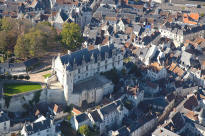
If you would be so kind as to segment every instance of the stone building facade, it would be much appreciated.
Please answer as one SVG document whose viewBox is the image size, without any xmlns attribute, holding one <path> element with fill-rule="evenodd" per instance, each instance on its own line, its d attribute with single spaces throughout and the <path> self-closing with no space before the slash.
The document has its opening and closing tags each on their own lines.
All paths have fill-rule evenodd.
<svg viewBox="0 0 205 136">
<path fill-rule="evenodd" d="M 113 88 L 112 82 L 105 78 L 99 75 L 101 72 L 105 72 L 110 70 L 114 68 L 120 70 L 123 66 L 123 55 L 121 51 L 112 45 L 108 46 L 103 46 L 93 50 L 88 50 L 87 48 L 74 52 L 68 52 L 68 54 L 61 56 L 59 55 L 53 59 L 52 63 L 52 67 L 53 71 L 56 75 L 58 80 L 64 88 L 64 93 L 67 104 L 74 104 L 80 106 L 85 99 L 89 103 L 98 103 L 102 99 L 103 95 L 105 95 L 112 92 Z"/>
</svg>

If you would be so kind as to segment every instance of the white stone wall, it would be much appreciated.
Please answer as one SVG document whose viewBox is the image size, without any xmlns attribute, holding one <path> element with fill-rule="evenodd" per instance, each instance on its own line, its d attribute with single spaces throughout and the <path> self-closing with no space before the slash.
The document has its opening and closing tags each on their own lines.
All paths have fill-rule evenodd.
<svg viewBox="0 0 205 136">
<path fill-rule="evenodd" d="M 167 37 L 167 38 L 175 40 L 181 43 L 183 43 L 184 39 L 183 35 L 177 34 L 174 33 L 166 29 L 159 29 L 159 33 L 160 32 L 162 37 Z"/>
<path fill-rule="evenodd" d="M 148 68 L 147 75 L 152 81 L 162 79 L 167 77 L 167 72 L 165 68 L 162 68 L 160 71 L 156 72 L 152 70 L 149 70 Z"/>
<path fill-rule="evenodd" d="M 10 120 L 3 122 L 0 123 L 0 135 L 4 134 L 9 132 L 10 128 Z"/>
<path fill-rule="evenodd" d="M 33 92 L 29 92 L 13 96 L 12 97 L 10 100 L 8 109 L 5 104 L 5 100 L 4 99 L 3 105 L 3 109 L 8 111 L 11 112 L 21 112 L 25 111 L 24 107 L 22 106 L 25 104 L 29 104 L 29 100 L 30 102 L 33 98 L 36 91 L 31 91 Z M 42 92 L 41 90 L 41 94 L 39 100 L 40 98 L 39 102 L 46 102 L 47 98 L 46 90 L 45 88 Z"/>
<path fill-rule="evenodd" d="M 31 135 L 28 135 L 26 131 L 25 132 L 25 128 L 22 129 L 21 134 L 21 135 L 26 136 L 57 136 L 57 134 L 55 132 L 55 126 L 53 125 L 51 125 L 51 127 L 47 129 L 40 131 Z"/>
<path fill-rule="evenodd" d="M 131 136 L 140 136 L 144 135 L 155 127 L 156 127 L 157 123 L 157 119 L 155 118 L 151 120 L 145 123 L 145 124 L 138 128 L 129 135 Z"/>
</svg>

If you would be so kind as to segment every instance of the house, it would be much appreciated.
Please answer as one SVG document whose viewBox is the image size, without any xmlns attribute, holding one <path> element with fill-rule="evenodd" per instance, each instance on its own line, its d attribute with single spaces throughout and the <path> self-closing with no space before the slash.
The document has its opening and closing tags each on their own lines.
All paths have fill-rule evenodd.
<svg viewBox="0 0 205 136">
<path fill-rule="evenodd" d="M 198 102 L 198 101 L 195 95 L 193 95 L 189 97 L 184 104 L 184 108 L 185 108 L 192 111 L 193 110 L 199 105 Z"/>
<path fill-rule="evenodd" d="M 165 67 L 161 66 L 160 65 L 159 63 L 155 62 L 153 64 L 152 62 L 147 70 L 147 77 L 151 79 L 153 81 L 162 79 L 167 77 L 167 71 Z"/>
<path fill-rule="evenodd" d="M 172 118 L 171 120 L 172 124 L 174 127 L 175 132 L 180 132 L 185 126 L 185 120 L 183 115 L 179 112 L 177 112 Z"/>
<path fill-rule="evenodd" d="M 11 63 L 5 62 L 7 63 L 0 63 L 0 74 L 7 74 L 5 73 L 13 75 L 27 74 L 27 69 L 25 64 L 23 63 Z"/>
<path fill-rule="evenodd" d="M 148 79 L 144 84 L 143 87 L 145 93 L 152 94 L 152 95 L 158 93 L 159 91 L 159 85 L 157 83 L 149 81 Z"/>
<path fill-rule="evenodd" d="M 145 62 L 144 60 L 145 65 L 149 65 L 151 62 L 151 60 L 154 56 L 157 50 L 158 50 L 156 45 L 152 45 L 147 52 L 146 56 L 145 57 Z"/>
<path fill-rule="evenodd" d="M 191 66 L 191 62 L 192 54 L 188 52 L 184 51 L 182 51 L 181 60 L 181 64 L 186 67 L 187 67 Z"/>
<path fill-rule="evenodd" d="M 144 104 L 149 106 L 152 107 L 152 108 L 160 111 L 164 111 L 166 107 L 168 104 L 168 102 L 163 98 L 153 98 L 155 99 L 148 100 L 144 100 L 143 102 Z"/>
<path fill-rule="evenodd" d="M 6 112 L 2 111 L 0 111 L 0 135 L 3 135 L 9 133 L 10 129 L 10 120 Z"/>
<path fill-rule="evenodd" d="M 74 123 L 71 122 L 72 126 L 75 126 L 76 131 L 79 127 L 86 124 L 87 125 L 93 126 L 94 124 L 99 128 L 100 134 L 102 134 L 106 132 L 108 128 L 115 124 L 117 125 L 121 125 L 123 118 L 128 115 L 128 109 L 125 108 L 121 100 L 119 99 L 110 103 L 99 108 L 89 112 L 85 112 L 79 115 L 75 116 L 74 117 Z"/>
<path fill-rule="evenodd" d="M 77 130 L 83 125 L 89 125 L 90 127 L 91 123 L 90 120 L 87 114 L 88 113 L 84 113 L 80 114 L 76 116 L 74 116 L 74 126 L 75 130 Z"/>
<path fill-rule="evenodd" d="M 118 20 L 114 26 L 114 31 L 117 32 L 121 32 L 119 31 L 125 32 L 125 25 L 122 19 Z"/>
<path fill-rule="evenodd" d="M 48 136 L 46 135 L 52 136 L 56 136 L 57 134 L 55 132 L 55 125 L 54 125 L 52 120 L 50 119 L 48 119 L 43 116 L 40 117 L 35 121 L 31 123 L 25 123 L 25 124 L 22 129 L 21 131 L 21 135 L 24 136 L 37 136 L 35 135 L 42 136 Z"/>
<path fill-rule="evenodd" d="M 127 87 L 126 92 L 126 98 L 127 96 L 128 100 L 131 100 L 135 105 L 136 107 L 142 100 L 143 102 L 144 96 L 144 91 L 139 89 L 136 85 L 135 87 Z"/>
<path fill-rule="evenodd" d="M 161 127 L 157 128 L 152 134 L 152 136 L 181 136 L 173 132 L 168 130 L 168 129 Z"/>
<path fill-rule="evenodd" d="M 129 128 L 128 128 L 125 126 L 124 126 L 119 129 L 115 131 L 110 132 L 112 133 L 111 136 L 129 136 L 130 131 Z"/>
<path fill-rule="evenodd" d="M 189 13 L 191 14 L 184 13 L 183 16 L 183 22 L 186 24 L 193 25 L 197 25 L 199 20 L 199 14 L 197 13 Z"/>
</svg>

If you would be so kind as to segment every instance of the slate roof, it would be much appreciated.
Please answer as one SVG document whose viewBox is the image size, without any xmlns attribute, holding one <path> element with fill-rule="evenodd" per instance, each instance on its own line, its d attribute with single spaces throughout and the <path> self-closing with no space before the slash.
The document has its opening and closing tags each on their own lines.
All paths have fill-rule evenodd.
<svg viewBox="0 0 205 136">
<path fill-rule="evenodd" d="M 193 110 L 193 107 L 194 109 L 197 105 L 198 107 L 198 102 L 196 96 L 194 96 L 194 95 L 190 97 L 184 104 L 184 106 L 186 109 Z"/>
<path fill-rule="evenodd" d="M 78 123 L 80 123 L 89 119 L 87 114 L 86 113 L 82 113 L 82 114 L 76 116 L 76 119 Z"/>
<path fill-rule="evenodd" d="M 178 112 L 173 116 L 172 120 L 173 124 L 177 131 L 184 127 L 185 123 L 184 119 L 183 118 L 183 117 L 180 112 Z"/>
<path fill-rule="evenodd" d="M 102 120 L 97 110 L 95 110 L 91 112 L 90 113 L 92 117 L 95 122 L 102 122 Z"/>
<path fill-rule="evenodd" d="M 90 52 L 87 48 L 74 52 L 73 52 L 70 54 L 65 55 L 60 57 L 62 64 L 65 65 L 63 64 L 67 65 L 67 70 L 72 70 L 73 65 L 74 63 L 78 65 L 78 66 L 82 64 L 82 60 L 84 59 L 86 63 L 90 62 L 90 60 L 91 62 L 93 57 L 95 63 L 97 63 L 97 58 L 100 57 L 102 61 L 103 60 L 105 59 L 105 54 L 108 53 L 108 58 L 111 58 L 113 54 L 112 55 L 112 50 L 116 49 L 116 53 L 118 52 L 119 54 L 120 50 L 114 47 L 114 45 L 110 45 L 108 46 L 101 46 L 100 49 L 96 48 L 98 49 L 90 50 Z"/>
<path fill-rule="evenodd" d="M 1 111 L 0 114 L 0 123 L 4 122 L 9 120 L 9 118 L 7 114 L 3 111 Z"/>
<path fill-rule="evenodd" d="M 74 85 L 74 93 L 80 93 L 81 95 L 82 91 L 88 91 L 98 88 L 102 88 L 102 86 L 104 86 L 106 84 L 111 82 L 111 81 L 102 76 L 97 76 L 90 78 L 84 81 L 78 82 L 78 83 Z"/>
<path fill-rule="evenodd" d="M 50 128 L 50 123 L 52 122 L 48 119 L 47 119 L 45 120 L 44 120 L 37 122 L 29 124 L 26 124 L 25 129 L 29 136 L 30 135 L 34 134 L 40 131 L 46 130 L 46 129 Z"/>
<path fill-rule="evenodd" d="M 130 132 L 129 131 L 126 127 L 127 126 L 123 126 L 123 127 L 117 130 L 119 134 L 116 136 L 128 136 Z"/>
<path fill-rule="evenodd" d="M 117 107 L 121 105 L 122 104 L 120 100 L 118 100 L 114 102 L 108 105 L 107 105 L 100 109 L 101 112 L 103 116 L 104 116 L 113 112 L 117 110 Z"/>
</svg>

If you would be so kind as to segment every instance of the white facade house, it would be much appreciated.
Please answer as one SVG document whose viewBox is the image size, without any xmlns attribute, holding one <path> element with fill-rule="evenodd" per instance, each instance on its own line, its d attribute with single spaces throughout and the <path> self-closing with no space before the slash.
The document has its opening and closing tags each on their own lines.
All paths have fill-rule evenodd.
<svg viewBox="0 0 205 136">
<path fill-rule="evenodd" d="M 27 123 L 24 125 L 21 131 L 21 135 L 24 136 L 57 136 L 57 134 L 55 132 L 55 125 L 54 125 L 52 120 L 48 119 L 44 118 L 46 117 L 41 116 L 41 117 L 32 123 L 31 124 Z"/>
<path fill-rule="evenodd" d="M 148 50 L 146 55 L 145 58 L 145 62 L 144 60 L 145 65 L 149 65 L 151 60 L 155 54 L 157 50 L 158 50 L 156 45 L 152 45 Z"/>
<path fill-rule="evenodd" d="M 74 117 L 74 121 L 70 123 L 75 123 L 71 125 L 74 126 L 77 131 L 81 125 L 87 125 L 91 126 L 94 124 L 99 128 L 100 134 L 104 134 L 102 133 L 106 132 L 107 128 L 108 127 L 112 126 L 114 124 L 121 125 L 123 118 L 128 115 L 128 109 L 125 108 L 120 99 L 117 100 L 112 102 L 111 103 L 104 106 L 99 109 L 96 109 L 92 111 L 87 113 L 83 113 L 79 115 L 75 116 Z"/>
<path fill-rule="evenodd" d="M 8 116 L 4 111 L 0 111 L 0 135 L 3 135 L 9 133 L 10 129 L 10 121 Z"/>
<path fill-rule="evenodd" d="M 162 79 L 167 77 L 167 71 L 165 67 L 164 69 L 164 67 L 159 65 L 159 63 L 155 62 L 150 65 L 149 69 L 147 69 L 147 77 L 148 77 L 153 81 Z"/>
<path fill-rule="evenodd" d="M 90 120 L 87 114 L 86 113 L 82 113 L 82 114 L 75 116 L 74 117 L 74 127 L 76 131 L 83 125 L 87 125 L 90 126 L 91 124 Z"/>
<path fill-rule="evenodd" d="M 112 45 L 108 46 L 103 46 L 99 48 L 92 50 L 84 49 L 71 53 L 69 53 L 63 56 L 59 56 L 53 59 L 52 63 L 52 67 L 53 71 L 56 75 L 58 80 L 64 88 L 64 93 L 67 104 L 74 104 L 80 107 L 84 100 L 90 103 L 94 102 L 95 103 L 99 103 L 103 96 L 112 92 L 113 90 L 113 86 L 112 82 L 102 76 L 98 76 L 101 72 L 105 72 L 110 70 L 114 68 L 120 70 L 123 66 L 123 56 L 121 51 Z"/>
</svg>

